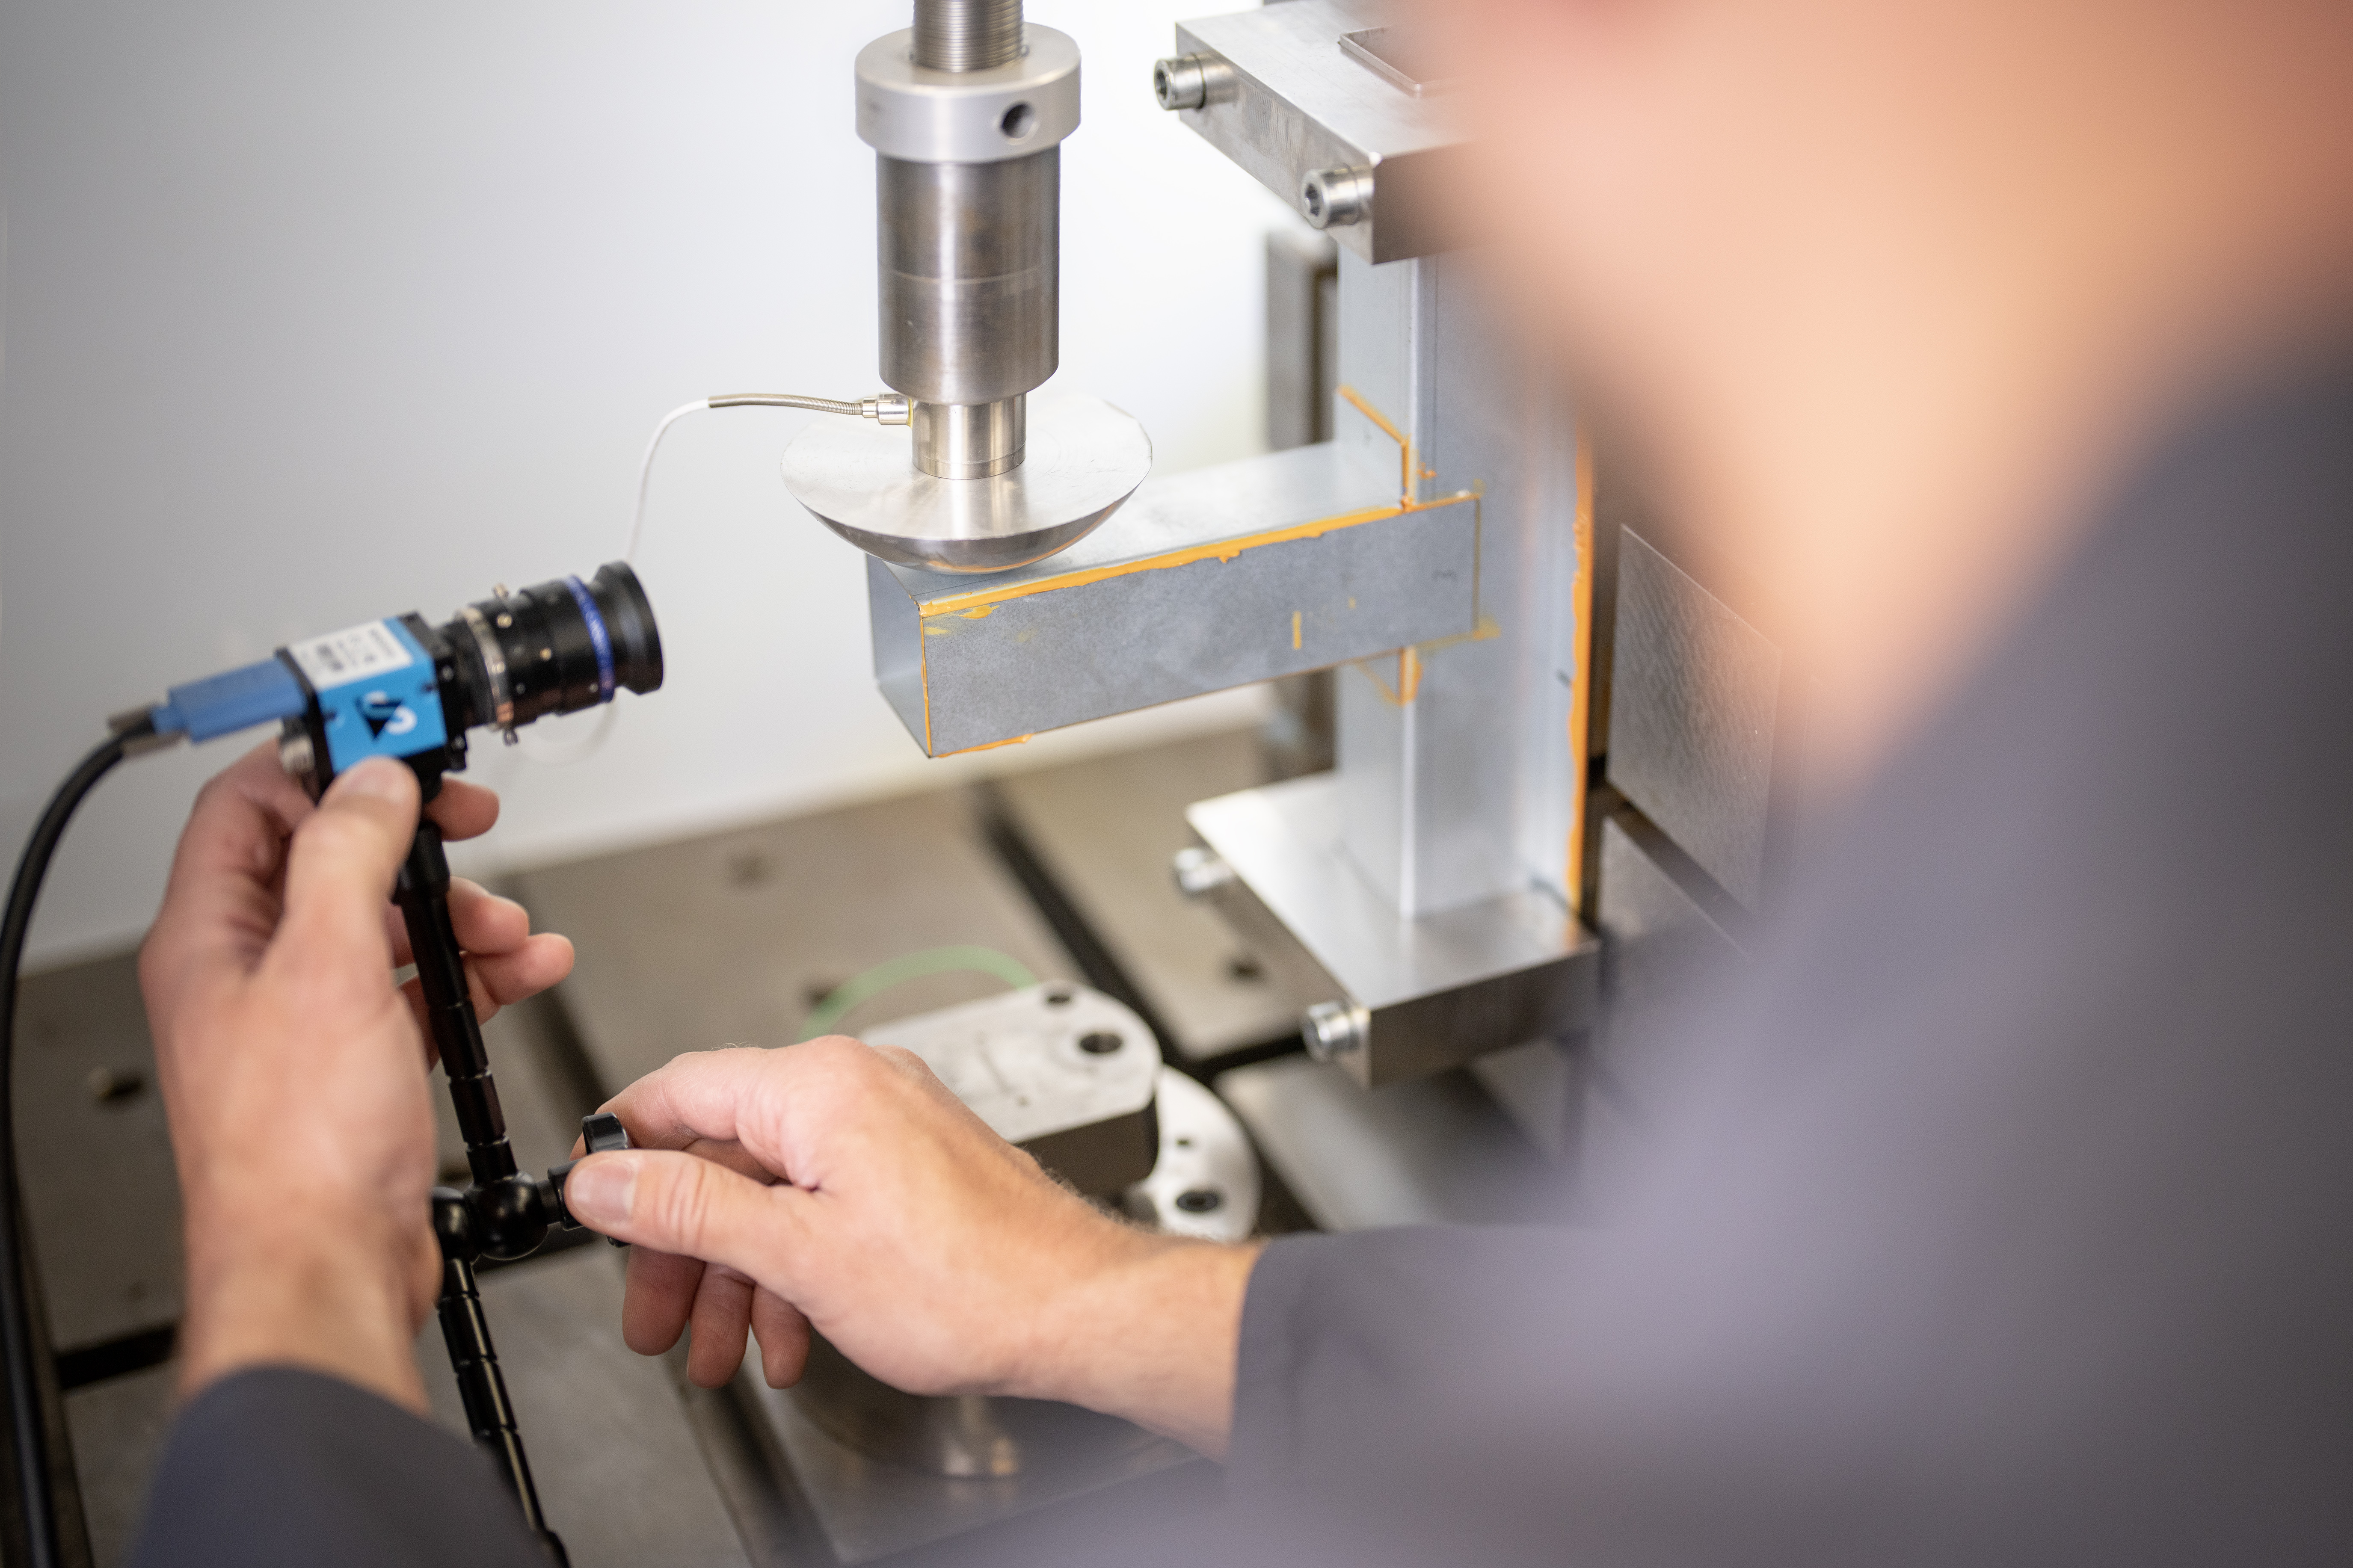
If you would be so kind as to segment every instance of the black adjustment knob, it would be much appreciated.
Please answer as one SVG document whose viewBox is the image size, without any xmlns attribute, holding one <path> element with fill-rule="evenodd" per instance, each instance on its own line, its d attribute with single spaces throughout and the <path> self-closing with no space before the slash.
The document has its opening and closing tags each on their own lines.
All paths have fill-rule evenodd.
<svg viewBox="0 0 2353 1568">
<path fill-rule="evenodd" d="M 630 1147 L 626 1129 L 617 1116 L 608 1112 L 598 1112 L 584 1118 L 580 1126 L 586 1153 L 594 1153 L 624 1151 Z"/>
<path fill-rule="evenodd" d="M 627 1131 L 617 1116 L 608 1112 L 599 1112 L 583 1118 L 581 1134 L 586 1155 L 628 1150 L 630 1146 Z M 546 1189 L 551 1195 L 559 1223 L 568 1231 L 583 1228 L 582 1222 L 573 1216 L 564 1200 L 565 1183 L 578 1162 L 575 1159 L 548 1170 Z M 628 1245 L 618 1237 L 607 1237 L 609 1244 L 617 1247 Z"/>
</svg>

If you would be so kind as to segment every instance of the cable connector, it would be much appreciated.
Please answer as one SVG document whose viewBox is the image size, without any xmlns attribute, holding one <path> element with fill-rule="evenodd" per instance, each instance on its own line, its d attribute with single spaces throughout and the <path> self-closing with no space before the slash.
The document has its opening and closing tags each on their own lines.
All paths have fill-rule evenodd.
<svg viewBox="0 0 2353 1568">
<path fill-rule="evenodd" d="M 274 658 L 204 679 L 169 689 L 165 700 L 144 711 L 163 744 L 183 733 L 197 743 L 258 724 L 301 714 L 309 700 L 289 666 Z M 144 749 L 136 741 L 132 749 Z"/>
<path fill-rule="evenodd" d="M 911 402 L 906 396 L 894 393 L 861 399 L 859 405 L 860 415 L 882 426 L 904 426 L 911 423 Z"/>
<path fill-rule="evenodd" d="M 107 721 L 110 733 L 123 737 L 123 752 L 126 756 L 142 754 L 168 748 L 185 738 L 185 731 L 178 729 L 164 731 L 157 722 L 156 715 L 162 705 L 152 705 L 127 710 L 110 716 Z"/>
</svg>

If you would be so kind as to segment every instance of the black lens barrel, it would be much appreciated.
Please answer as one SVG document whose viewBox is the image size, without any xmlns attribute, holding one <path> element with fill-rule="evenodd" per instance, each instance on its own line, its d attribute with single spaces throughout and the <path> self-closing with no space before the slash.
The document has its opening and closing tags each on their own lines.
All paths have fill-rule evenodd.
<svg viewBox="0 0 2353 1568">
<path fill-rule="evenodd" d="M 649 603 L 630 566 L 617 562 L 606 564 L 588 579 L 562 578 L 471 604 L 439 630 L 456 654 L 459 690 L 444 693 L 456 729 L 489 724 L 511 731 L 552 713 L 569 713 L 609 701 L 620 687 L 643 695 L 659 689 L 664 675 L 659 634 Z"/>
<path fill-rule="evenodd" d="M 638 695 L 648 694 L 661 687 L 664 672 L 662 649 L 651 606 L 635 573 L 626 563 L 616 562 L 602 566 L 585 584 L 600 611 L 612 643 L 617 683 Z"/>
</svg>

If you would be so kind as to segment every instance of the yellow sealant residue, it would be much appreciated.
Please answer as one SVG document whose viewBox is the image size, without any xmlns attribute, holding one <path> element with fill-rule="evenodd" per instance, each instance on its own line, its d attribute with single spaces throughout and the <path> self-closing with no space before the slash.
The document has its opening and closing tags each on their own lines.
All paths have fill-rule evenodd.
<svg viewBox="0 0 2353 1568">
<path fill-rule="evenodd" d="M 1594 642 L 1592 606 L 1595 539 L 1593 464 L 1590 445 L 1580 436 L 1576 453 L 1576 506 L 1573 528 L 1576 570 L 1572 597 L 1577 654 L 1567 725 L 1571 799 L 1563 883 L 1572 912 L 1581 915 L 1588 798 L 1586 784 L 1591 720 L 1591 652 Z"/>
<path fill-rule="evenodd" d="M 935 756 L 933 731 L 933 714 L 929 686 L 928 646 L 920 637 L 917 647 L 923 721 L 923 748 L 927 757 Z"/>
<path fill-rule="evenodd" d="M 1033 738 L 1033 734 L 1024 734 L 995 742 L 979 744 L 939 755 L 945 756 L 962 755 L 1024 743 Z"/>
<path fill-rule="evenodd" d="M 1303 645 L 1303 612 L 1294 611 L 1292 617 L 1292 647 L 1294 651 L 1301 649 Z"/>
<path fill-rule="evenodd" d="M 1062 590 L 1148 571 L 1175 568 L 1213 559 L 1229 563 L 1249 549 L 1319 537 L 1339 530 L 1401 515 L 1410 508 L 1389 504 L 1252 534 L 1191 546 L 1163 554 L 927 602 L 919 607 L 924 620 L 945 616 L 974 618 L 969 612 L 1039 594 Z"/>
<path fill-rule="evenodd" d="M 1423 658 L 1446 648 L 1467 643 L 1494 639 L 1500 636 L 1500 626 L 1492 616 L 1481 613 L 1472 630 L 1415 645 Z"/>
<path fill-rule="evenodd" d="M 985 618 L 993 613 L 994 605 L 985 605 L 978 607 L 958 613 L 960 618 L 976 620 Z"/>
<path fill-rule="evenodd" d="M 1320 537 L 1342 529 L 1426 510 L 1434 510 L 1482 496 L 1482 485 L 1425 500 L 1412 497 L 1413 463 L 1410 444 L 1395 425 L 1350 388 L 1343 385 L 1338 392 L 1400 446 L 1401 494 L 1398 502 L 1177 550 L 1163 554 L 927 602 L 918 607 L 923 620 L 944 616 L 975 619 L 985 617 L 997 605 L 1035 595 L 1078 587 L 1129 574 L 1183 566 L 1211 559 L 1229 563 L 1247 550 Z"/>
<path fill-rule="evenodd" d="M 1473 630 L 1399 649 L 1397 654 L 1397 677 L 1395 685 L 1381 674 L 1379 661 L 1389 657 L 1386 655 L 1349 662 L 1351 667 L 1371 681 L 1390 705 L 1402 707 L 1415 700 L 1430 657 L 1446 648 L 1469 643 L 1493 639 L 1500 635 L 1500 626 L 1491 616 L 1482 616 Z"/>
<path fill-rule="evenodd" d="M 1397 681 L 1394 685 L 1379 672 L 1379 660 L 1389 656 L 1354 661 L 1349 666 L 1372 682 L 1387 702 L 1395 707 L 1403 707 L 1413 701 L 1418 693 L 1420 676 L 1420 659 L 1416 650 L 1409 647 L 1397 652 Z"/>
<path fill-rule="evenodd" d="M 1344 384 L 1336 392 L 1392 439 L 1398 442 L 1400 449 L 1400 509 L 1407 512 L 1450 505 L 1465 499 L 1483 495 L 1483 481 L 1473 484 L 1471 488 L 1423 501 L 1414 495 L 1416 472 L 1423 479 L 1433 480 L 1439 476 L 1433 468 L 1417 466 L 1413 444 L 1396 425 L 1351 387 Z"/>
<path fill-rule="evenodd" d="M 1400 487 L 1401 503 L 1410 510 L 1414 503 L 1412 498 L 1414 466 L 1411 444 L 1406 436 L 1388 418 L 1375 408 L 1351 386 L 1344 384 L 1337 389 L 1339 395 L 1400 446 Z"/>
</svg>

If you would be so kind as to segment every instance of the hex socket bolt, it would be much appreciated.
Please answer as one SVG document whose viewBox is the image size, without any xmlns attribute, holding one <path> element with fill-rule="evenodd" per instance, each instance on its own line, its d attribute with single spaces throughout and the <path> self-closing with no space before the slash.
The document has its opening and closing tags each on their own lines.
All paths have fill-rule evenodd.
<svg viewBox="0 0 2353 1568">
<path fill-rule="evenodd" d="M 1153 69 L 1153 87 L 1155 99 L 1162 109 L 1169 110 L 1201 108 L 1207 103 L 1208 82 L 1204 56 L 1196 54 L 1156 60 Z"/>
<path fill-rule="evenodd" d="M 1237 875 L 1228 862 L 1206 847 L 1193 846 L 1177 851 L 1173 858 L 1172 872 L 1176 887 L 1182 895 L 1190 900 L 1204 899 L 1237 880 Z"/>
<path fill-rule="evenodd" d="M 1336 1001 L 1316 1004 L 1306 1009 L 1302 1021 L 1302 1036 L 1307 1053 L 1313 1059 L 1325 1063 L 1364 1048 L 1368 1042 L 1370 1015 L 1362 1005 Z"/>
<path fill-rule="evenodd" d="M 1370 214 L 1374 193 L 1374 170 L 1358 167 L 1340 167 L 1314 171 L 1303 180 L 1300 200 L 1301 210 L 1312 227 L 1318 229 L 1356 225 L 1365 220 Z"/>
</svg>

